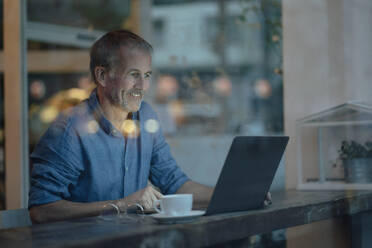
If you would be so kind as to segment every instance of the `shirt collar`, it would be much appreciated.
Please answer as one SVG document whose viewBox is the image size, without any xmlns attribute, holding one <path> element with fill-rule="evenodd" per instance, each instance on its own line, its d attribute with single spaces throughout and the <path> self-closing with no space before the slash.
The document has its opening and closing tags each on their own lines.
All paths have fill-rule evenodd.
<svg viewBox="0 0 372 248">
<path fill-rule="evenodd" d="M 92 91 L 92 92 L 89 98 L 88 103 L 90 107 L 94 114 L 95 118 L 99 124 L 106 133 L 116 137 L 122 137 L 122 136 L 121 132 L 114 127 L 109 120 L 107 120 L 103 113 L 103 111 L 98 100 L 97 89 L 97 88 Z M 137 119 L 138 115 L 137 111 L 136 113 L 129 113 L 128 115 L 128 119 Z"/>
</svg>

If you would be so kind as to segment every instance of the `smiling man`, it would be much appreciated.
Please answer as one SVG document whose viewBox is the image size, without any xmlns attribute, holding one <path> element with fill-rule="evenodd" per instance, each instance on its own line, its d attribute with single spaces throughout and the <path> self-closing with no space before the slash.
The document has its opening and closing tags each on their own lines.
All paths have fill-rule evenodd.
<svg viewBox="0 0 372 248">
<path fill-rule="evenodd" d="M 204 206 L 209 202 L 213 189 L 191 181 L 177 165 L 159 128 L 145 129 L 146 123 L 159 123 L 156 115 L 148 103 L 143 101 L 143 97 L 150 84 L 152 46 L 143 39 L 130 31 L 120 30 L 107 33 L 92 45 L 90 56 L 90 68 L 93 79 L 97 86 L 88 99 L 61 116 L 51 125 L 39 142 L 31 156 L 33 166 L 29 199 L 30 216 L 35 223 L 99 215 L 105 206 L 110 206 L 115 210 L 125 211 L 128 206 L 139 204 L 146 209 L 151 209 L 154 201 L 166 194 L 179 193 L 193 193 L 195 205 Z M 149 179 L 160 191 L 148 184 Z"/>
</svg>

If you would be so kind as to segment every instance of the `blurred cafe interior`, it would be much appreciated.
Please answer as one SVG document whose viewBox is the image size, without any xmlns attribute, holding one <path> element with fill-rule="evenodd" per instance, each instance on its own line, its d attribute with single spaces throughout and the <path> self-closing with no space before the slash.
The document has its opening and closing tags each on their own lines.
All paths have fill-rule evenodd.
<svg viewBox="0 0 372 248">
<path fill-rule="evenodd" d="M 95 86 L 89 74 L 89 47 L 107 31 L 125 28 L 139 34 L 151 43 L 154 49 L 152 60 L 153 72 L 150 87 L 145 98 L 157 112 L 160 123 L 154 123 L 150 128 L 162 128 L 176 160 L 184 172 L 196 182 L 211 186 L 215 186 L 233 137 L 237 136 L 288 135 L 290 140 L 271 187 L 271 193 L 289 190 L 372 190 L 372 172 L 360 171 L 366 178 L 351 181 L 346 178 L 344 159 L 340 154 L 342 144 L 358 145 L 366 151 L 364 157 L 372 156 L 372 28 L 372 1 L 368 0 L 1 0 L 0 67 L 0 210 L 27 208 L 31 168 L 29 155 L 41 136 L 60 113 L 88 98 Z M 323 220 L 251 236 L 249 247 L 350 247 L 350 238 L 341 218 Z"/>
</svg>

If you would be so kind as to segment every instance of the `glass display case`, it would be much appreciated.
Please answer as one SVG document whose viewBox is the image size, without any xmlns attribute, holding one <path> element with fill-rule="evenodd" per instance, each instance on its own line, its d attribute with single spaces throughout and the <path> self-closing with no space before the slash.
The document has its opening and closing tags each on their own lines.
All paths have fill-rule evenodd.
<svg viewBox="0 0 372 248">
<path fill-rule="evenodd" d="M 298 189 L 317 189 L 330 190 L 341 189 L 372 189 L 372 105 L 365 103 L 353 101 L 314 114 L 296 121 L 297 141 Z"/>
</svg>

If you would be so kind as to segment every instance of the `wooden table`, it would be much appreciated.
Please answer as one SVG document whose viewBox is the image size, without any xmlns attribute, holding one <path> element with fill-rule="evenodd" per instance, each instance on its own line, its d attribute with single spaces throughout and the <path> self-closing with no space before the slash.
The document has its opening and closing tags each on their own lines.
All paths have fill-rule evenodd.
<svg viewBox="0 0 372 248">
<path fill-rule="evenodd" d="M 0 230 L 0 247 L 109 247 L 133 247 L 137 246 L 146 247 L 185 247 L 196 247 L 213 245 L 241 239 L 255 234 L 266 233 L 271 231 L 337 217 L 352 216 L 353 229 L 360 234 L 365 229 L 361 219 L 365 219 L 365 214 L 372 210 L 372 191 L 294 191 L 277 192 L 273 193 L 273 204 L 265 209 L 200 217 L 189 223 L 165 225 L 157 223 L 152 217 L 132 215 L 124 217 L 117 217 L 107 220 L 97 217 L 86 218 L 18 228 Z M 369 243 L 369 238 L 362 238 L 356 234 L 352 246 L 364 247 L 365 242 Z"/>
</svg>

